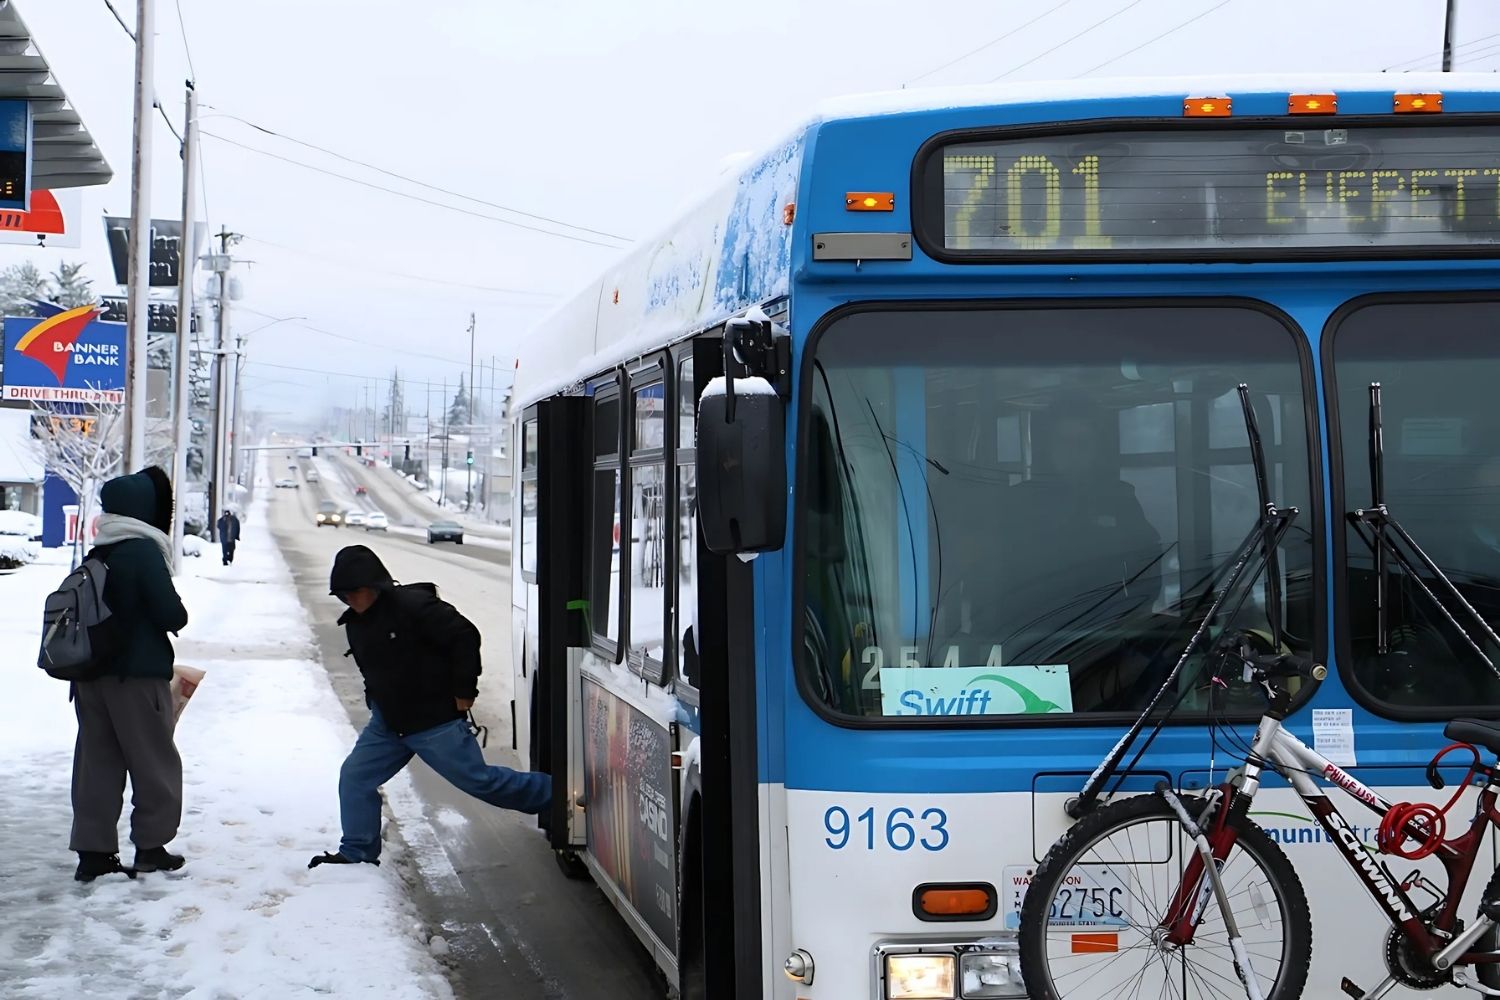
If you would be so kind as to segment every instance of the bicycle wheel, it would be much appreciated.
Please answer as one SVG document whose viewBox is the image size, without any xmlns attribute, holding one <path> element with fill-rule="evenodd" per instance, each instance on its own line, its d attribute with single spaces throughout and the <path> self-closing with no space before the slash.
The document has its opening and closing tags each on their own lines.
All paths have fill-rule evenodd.
<svg viewBox="0 0 1500 1000">
<path fill-rule="evenodd" d="M 1128 797 L 1097 809 L 1074 826 L 1053 846 L 1035 872 L 1022 906 L 1019 941 L 1022 974 L 1031 1000 L 1103 1000 L 1116 997 L 1233 1000 L 1247 996 L 1237 975 L 1218 901 L 1208 900 L 1189 943 L 1179 947 L 1168 942 L 1161 923 L 1177 898 L 1198 899 L 1198 887 L 1182 887 L 1184 870 L 1196 854 L 1166 802 L 1153 794 Z M 1311 919 L 1304 891 L 1288 859 L 1266 833 L 1246 818 L 1230 820 L 1238 839 L 1222 867 L 1221 877 L 1265 1000 L 1298 1000 L 1306 983 L 1311 957 Z M 1203 812 L 1203 799 L 1182 797 L 1194 816 Z"/>
</svg>

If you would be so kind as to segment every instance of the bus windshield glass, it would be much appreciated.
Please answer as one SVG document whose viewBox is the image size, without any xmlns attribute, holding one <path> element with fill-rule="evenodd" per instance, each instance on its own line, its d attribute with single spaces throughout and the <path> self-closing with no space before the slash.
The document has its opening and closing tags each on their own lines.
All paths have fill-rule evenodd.
<svg viewBox="0 0 1500 1000">
<path fill-rule="evenodd" d="M 1248 383 L 1266 451 L 1271 500 L 1303 510 L 1278 552 L 1286 646 L 1300 652 L 1312 648 L 1314 611 L 1307 413 L 1298 335 L 1270 313 L 1242 306 L 1111 306 L 1088 308 L 907 308 L 852 312 L 832 322 L 814 342 L 806 377 L 799 543 L 804 610 L 798 657 L 807 696 L 838 714 L 865 718 L 1137 713 L 1159 687 L 1211 601 L 1213 582 L 1260 515 L 1238 383 Z M 1239 628 L 1266 630 L 1264 576 L 1234 620 Z M 1201 672 L 1189 669 L 1179 678 L 1186 712 L 1208 708 Z"/>
<path fill-rule="evenodd" d="M 1367 437 L 1370 382 L 1382 383 L 1384 499 L 1390 511 L 1492 629 L 1500 626 L 1500 414 L 1493 399 L 1500 380 L 1500 346 L 1494 338 L 1496 301 L 1377 301 L 1349 311 L 1340 321 L 1333 338 L 1345 511 L 1370 505 L 1371 491 Z M 1370 547 L 1346 524 L 1341 613 L 1348 645 L 1341 655 L 1352 659 L 1346 678 L 1390 714 L 1448 717 L 1500 702 L 1500 680 L 1469 643 L 1472 639 L 1493 663 L 1500 663 L 1500 651 L 1446 596 L 1444 606 L 1461 623 L 1462 632 L 1393 561 L 1387 569 L 1388 613 L 1382 652 L 1376 609 L 1376 562 Z M 1443 590 L 1425 568 L 1418 576 L 1437 593 Z"/>
</svg>

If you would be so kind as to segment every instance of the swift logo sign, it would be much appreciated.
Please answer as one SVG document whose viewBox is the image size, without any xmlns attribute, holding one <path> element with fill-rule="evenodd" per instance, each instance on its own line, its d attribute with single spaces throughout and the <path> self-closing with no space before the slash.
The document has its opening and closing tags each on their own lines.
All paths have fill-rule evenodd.
<svg viewBox="0 0 1500 1000">
<path fill-rule="evenodd" d="M 881 668 L 878 672 L 883 712 L 887 716 L 952 716 L 1038 714 L 1072 711 L 1071 685 L 1067 665 L 1040 666 Z"/>
<path fill-rule="evenodd" d="M 45 318 L 5 318 L 4 325 L 5 346 L 3 376 L 5 400 L 52 402 L 122 402 L 126 373 L 125 326 L 97 321 L 98 307 L 82 306 Z"/>
</svg>

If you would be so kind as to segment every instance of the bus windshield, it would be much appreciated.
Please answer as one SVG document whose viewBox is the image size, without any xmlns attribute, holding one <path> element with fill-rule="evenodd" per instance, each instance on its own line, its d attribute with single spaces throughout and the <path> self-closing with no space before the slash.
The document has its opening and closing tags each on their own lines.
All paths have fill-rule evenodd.
<svg viewBox="0 0 1500 1000">
<path fill-rule="evenodd" d="M 797 653 L 805 691 L 835 713 L 868 718 L 1138 712 L 1160 684 L 1211 600 L 1212 582 L 1260 514 L 1237 383 L 1248 382 L 1265 446 L 1273 502 L 1303 510 L 1278 554 L 1286 645 L 1311 649 L 1314 614 L 1307 412 L 1297 335 L 1272 314 L 1247 306 L 1111 305 L 1104 307 L 955 308 L 934 306 L 854 311 L 830 323 L 815 340 L 805 377 L 800 546 L 804 613 Z M 1234 621 L 1241 628 L 1266 630 L 1265 587 L 1256 586 Z M 1188 669 L 1181 678 L 1187 711 L 1208 707 L 1201 675 Z"/>
<path fill-rule="evenodd" d="M 1389 509 L 1492 629 L 1500 625 L 1500 420 L 1493 397 L 1500 380 L 1500 347 L 1493 336 L 1496 301 L 1429 300 L 1372 302 L 1350 311 L 1338 323 L 1333 341 L 1344 480 L 1342 510 L 1368 506 L 1371 494 L 1367 436 L 1368 385 L 1379 381 L 1383 385 L 1385 499 Z M 1391 714 L 1447 717 L 1500 702 L 1500 680 L 1469 645 L 1472 638 L 1492 662 L 1500 663 L 1500 652 L 1466 616 L 1457 615 L 1463 634 L 1404 573 L 1390 569 L 1386 650 L 1380 650 L 1376 611 L 1376 566 L 1371 549 L 1346 525 L 1341 634 L 1349 643 L 1340 654 L 1353 658 L 1347 679 Z M 1436 590 L 1435 581 L 1425 571 L 1420 575 Z"/>
</svg>

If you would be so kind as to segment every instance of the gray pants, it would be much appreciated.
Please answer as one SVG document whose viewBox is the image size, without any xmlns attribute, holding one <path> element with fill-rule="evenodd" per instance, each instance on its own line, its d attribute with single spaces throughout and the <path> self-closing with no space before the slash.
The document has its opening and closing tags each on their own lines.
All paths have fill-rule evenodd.
<svg viewBox="0 0 1500 1000">
<path fill-rule="evenodd" d="M 117 830 L 127 772 L 132 786 L 131 839 L 139 850 L 166 846 L 177 834 L 182 808 L 182 764 L 173 740 L 174 722 L 169 684 L 166 680 L 108 677 L 74 684 L 75 707 L 79 725 L 72 780 L 73 824 L 69 848 L 74 851 L 118 853 Z"/>
</svg>

